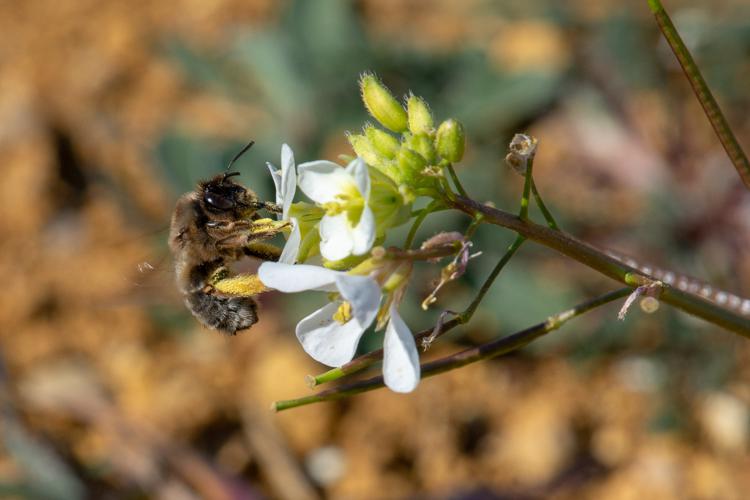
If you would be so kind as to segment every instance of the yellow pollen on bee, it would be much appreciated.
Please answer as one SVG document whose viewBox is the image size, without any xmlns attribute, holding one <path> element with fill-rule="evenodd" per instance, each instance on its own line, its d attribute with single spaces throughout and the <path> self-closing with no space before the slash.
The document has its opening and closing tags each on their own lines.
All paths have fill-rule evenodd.
<svg viewBox="0 0 750 500">
<path fill-rule="evenodd" d="M 222 279 L 213 285 L 216 290 L 222 293 L 243 296 L 254 296 L 269 290 L 260 280 L 257 274 L 248 274 L 246 275 L 240 275 Z"/>
<path fill-rule="evenodd" d="M 345 301 L 340 304 L 337 310 L 334 314 L 332 318 L 337 322 L 341 324 L 345 324 L 352 319 L 352 307 L 350 302 Z"/>
</svg>

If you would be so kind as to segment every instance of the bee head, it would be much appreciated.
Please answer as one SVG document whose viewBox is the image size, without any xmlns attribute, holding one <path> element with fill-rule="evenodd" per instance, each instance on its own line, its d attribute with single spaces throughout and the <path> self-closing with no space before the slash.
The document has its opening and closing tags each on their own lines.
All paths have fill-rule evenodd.
<svg viewBox="0 0 750 500">
<path fill-rule="evenodd" d="M 202 200 L 205 207 L 208 211 L 215 213 L 235 211 L 244 212 L 256 209 L 257 201 L 254 193 L 243 186 L 234 182 L 231 178 L 240 174 L 238 172 L 227 172 L 217 176 L 211 180 L 201 184 L 202 196 Z"/>
</svg>

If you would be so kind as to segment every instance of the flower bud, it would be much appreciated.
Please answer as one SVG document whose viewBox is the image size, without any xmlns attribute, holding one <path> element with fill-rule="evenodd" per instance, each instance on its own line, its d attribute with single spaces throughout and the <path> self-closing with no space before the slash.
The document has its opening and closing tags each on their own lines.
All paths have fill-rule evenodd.
<svg viewBox="0 0 750 500">
<path fill-rule="evenodd" d="M 372 146 L 380 156 L 389 159 L 394 159 L 400 147 L 399 141 L 394 137 L 388 133 L 378 128 L 368 124 L 364 131 L 367 138 Z"/>
<path fill-rule="evenodd" d="M 407 148 L 401 148 L 396 159 L 402 181 L 409 183 L 415 182 L 421 174 L 422 169 L 426 166 L 426 161 L 421 155 Z"/>
<path fill-rule="evenodd" d="M 433 118 L 427 104 L 423 99 L 412 94 L 408 98 L 407 103 L 408 123 L 409 129 L 413 134 L 430 133 L 434 126 Z"/>
<path fill-rule="evenodd" d="M 465 147 L 465 133 L 462 125 L 456 120 L 450 119 L 442 122 L 437 131 L 436 138 L 436 145 L 438 154 L 444 159 L 453 163 L 460 161 L 463 156 Z"/>
<path fill-rule="evenodd" d="M 352 147 L 357 155 L 363 159 L 368 164 L 374 166 L 378 165 L 381 161 L 380 156 L 374 146 L 366 136 L 359 134 L 348 134 L 347 138 Z"/>
<path fill-rule="evenodd" d="M 407 115 L 404 109 L 392 95 L 386 87 L 372 74 L 363 74 L 360 80 L 360 85 L 363 101 L 370 114 L 380 123 L 385 127 L 392 131 L 400 133 L 407 129 Z"/>
<path fill-rule="evenodd" d="M 420 154 L 426 161 L 427 165 L 432 165 L 436 163 L 436 154 L 434 142 L 427 134 L 422 133 L 412 135 L 405 140 L 404 145 L 410 149 Z"/>
</svg>

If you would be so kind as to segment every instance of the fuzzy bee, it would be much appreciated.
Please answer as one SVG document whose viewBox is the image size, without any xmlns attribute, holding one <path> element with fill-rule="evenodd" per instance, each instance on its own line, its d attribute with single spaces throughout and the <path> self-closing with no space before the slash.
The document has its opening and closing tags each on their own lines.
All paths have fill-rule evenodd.
<svg viewBox="0 0 750 500">
<path fill-rule="evenodd" d="M 220 292 L 216 285 L 230 277 L 229 264 L 245 256 L 274 261 L 278 260 L 281 252 L 278 247 L 262 242 L 282 231 L 287 223 L 261 217 L 257 211 L 263 209 L 277 214 L 282 210 L 276 204 L 260 201 L 253 191 L 235 182 L 233 178 L 240 173 L 229 171 L 233 163 L 252 146 L 251 141 L 230 162 L 225 172 L 207 181 L 200 182 L 195 190 L 184 194 L 178 199 L 171 220 L 169 244 L 174 259 L 176 282 L 187 307 L 203 325 L 230 335 L 249 328 L 258 321 L 257 304 L 252 295 L 239 296 Z"/>
</svg>

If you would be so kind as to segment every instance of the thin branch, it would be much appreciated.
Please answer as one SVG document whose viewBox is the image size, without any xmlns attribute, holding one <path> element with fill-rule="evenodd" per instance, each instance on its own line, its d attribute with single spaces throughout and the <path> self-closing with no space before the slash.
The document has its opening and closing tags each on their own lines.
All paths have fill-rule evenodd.
<svg viewBox="0 0 750 500">
<path fill-rule="evenodd" d="M 482 213 L 485 222 L 507 228 L 529 239 L 548 247 L 624 284 L 630 284 L 626 279 L 635 275 L 646 276 L 644 273 L 627 265 L 604 252 L 561 231 L 554 230 L 522 219 L 517 216 L 463 197 L 454 197 L 446 201 L 450 206 L 464 212 L 473 218 Z M 743 315 L 726 309 L 699 296 L 686 292 L 665 284 L 659 297 L 662 301 L 709 322 L 750 338 L 750 315 Z"/>
<path fill-rule="evenodd" d="M 468 195 L 461 183 L 452 165 L 453 164 L 448 163 L 446 169 L 447 169 L 452 180 L 454 184 L 460 195 L 464 197 L 468 197 Z"/>
<path fill-rule="evenodd" d="M 536 202 L 546 221 L 548 226 L 552 229 L 559 230 L 559 226 L 550 212 L 543 201 L 534 181 L 532 177 L 531 182 L 531 190 Z"/>
<path fill-rule="evenodd" d="M 510 260 L 526 239 L 519 235 L 511 244 L 505 253 L 495 266 L 492 271 L 483 284 L 477 295 L 464 312 L 459 315 L 461 323 L 467 323 L 472 317 L 477 308 L 501 271 Z"/>
<path fill-rule="evenodd" d="M 416 235 L 418 229 L 429 214 L 437 210 L 442 206 L 442 202 L 438 200 L 434 200 L 423 209 L 422 209 L 417 217 L 414 221 L 410 229 L 404 244 L 404 249 L 409 249 L 411 246 Z"/>
<path fill-rule="evenodd" d="M 678 60 L 695 94 L 731 161 L 748 189 L 750 189 L 750 163 L 744 151 L 740 145 L 688 49 L 685 45 L 660 0 L 647 0 L 650 8 L 662 33 Z"/>
<path fill-rule="evenodd" d="M 524 220 L 528 219 L 529 198 L 533 179 L 532 175 L 533 165 L 533 153 L 526 161 L 526 169 L 524 175 L 524 185 L 521 202 L 521 205 L 519 213 L 519 217 Z"/>
<path fill-rule="evenodd" d="M 336 380 L 348 375 L 359 372 L 382 360 L 383 356 L 383 349 L 378 349 L 358 357 L 338 368 L 334 368 L 316 376 L 308 375 L 307 382 L 310 387 L 314 387 L 318 385 Z M 444 323 L 439 335 L 445 334 L 450 330 L 462 324 L 458 317 Z M 427 338 L 433 334 L 435 328 L 431 328 L 422 330 L 415 335 L 415 343 L 420 344 L 422 340 Z"/>
<path fill-rule="evenodd" d="M 627 287 L 609 293 L 552 316 L 543 322 L 509 336 L 430 362 L 421 365 L 421 377 L 425 378 L 458 368 L 479 361 L 493 358 L 516 350 L 528 344 L 534 340 L 558 328 L 571 319 L 587 312 L 595 308 L 613 301 L 625 296 L 631 292 L 631 288 Z M 355 382 L 309 396 L 290 400 L 276 401 L 272 407 L 276 412 L 318 402 L 336 400 L 384 387 L 383 376 L 378 376 L 366 380 Z"/>
</svg>

